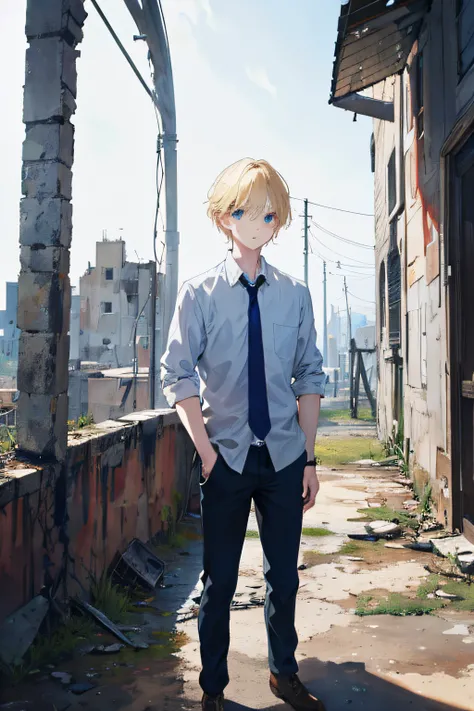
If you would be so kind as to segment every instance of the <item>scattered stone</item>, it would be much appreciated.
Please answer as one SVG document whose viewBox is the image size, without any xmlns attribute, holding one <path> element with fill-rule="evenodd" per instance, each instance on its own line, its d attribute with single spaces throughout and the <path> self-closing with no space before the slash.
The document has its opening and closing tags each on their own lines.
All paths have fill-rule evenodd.
<svg viewBox="0 0 474 711">
<path fill-rule="evenodd" d="M 412 499 L 413 500 L 408 500 L 403 502 L 403 504 L 404 508 L 409 510 L 418 508 L 419 504 L 420 503 L 416 500 Z"/>
<path fill-rule="evenodd" d="M 458 600 L 463 599 L 458 596 L 454 594 L 450 594 L 445 592 L 441 589 L 440 589 L 435 592 L 436 597 L 443 599 L 450 600 Z"/>
<path fill-rule="evenodd" d="M 50 677 L 60 680 L 62 684 L 67 685 L 71 683 L 72 679 L 72 675 L 71 673 L 63 672 L 52 672 Z"/>
<path fill-rule="evenodd" d="M 384 546 L 385 548 L 397 550 L 403 550 L 404 546 L 404 545 L 397 543 L 386 543 Z"/>
<path fill-rule="evenodd" d="M 94 651 L 105 654 L 114 654 L 119 652 L 125 645 L 124 645 L 120 643 L 113 643 L 115 644 L 107 645 L 108 646 L 103 645 L 97 646 Z"/>
<path fill-rule="evenodd" d="M 393 538 L 399 536 L 401 532 L 400 526 L 396 523 L 384 521 L 373 521 L 365 526 L 366 531 L 370 534 L 378 536 L 380 538 Z"/>
<path fill-rule="evenodd" d="M 363 562 L 364 559 L 361 557 L 351 556 L 347 556 L 346 559 L 352 562 Z"/>
</svg>

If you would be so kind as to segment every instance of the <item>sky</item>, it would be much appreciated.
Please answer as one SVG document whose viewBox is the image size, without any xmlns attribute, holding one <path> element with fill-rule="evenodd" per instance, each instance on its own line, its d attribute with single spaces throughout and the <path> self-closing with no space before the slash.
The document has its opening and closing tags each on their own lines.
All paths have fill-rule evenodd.
<svg viewBox="0 0 474 711">
<path fill-rule="evenodd" d="M 226 257 L 226 239 L 213 228 L 206 215 L 207 190 L 224 167 L 243 157 L 265 158 L 286 178 L 292 196 L 347 210 L 373 214 L 373 176 L 370 170 L 371 121 L 328 105 L 340 2 L 333 0 L 242 0 L 237 4 L 228 0 L 162 0 L 171 49 L 177 111 L 179 228 L 180 234 L 179 282 L 205 271 Z M 75 157 L 73 169 L 73 234 L 71 256 L 71 281 L 76 287 L 89 262 L 95 264 L 95 242 L 101 240 L 105 229 L 108 239 L 124 238 L 127 244 L 127 257 L 132 261 L 151 259 L 155 202 L 156 122 L 150 99 L 124 59 L 91 3 L 86 0 L 87 17 L 78 62 L 78 108 L 75 117 Z M 22 102 L 26 42 L 24 34 L 26 0 L 0 0 L 0 25 L 5 28 L 0 45 L 0 104 L 2 111 L 0 198 L 1 259 L 0 264 L 0 309 L 4 304 L 4 282 L 16 280 L 19 270 L 18 215 L 21 186 Z M 326 231 L 370 247 L 374 244 L 373 219 L 310 205 L 311 222 L 309 280 L 318 331 L 323 334 L 323 257 L 327 259 L 328 317 L 331 303 L 342 311 L 345 307 L 342 273 L 347 275 L 350 309 L 374 319 L 374 250 L 340 241 Z M 293 222 L 263 254 L 273 265 L 303 280 L 303 201 L 293 200 Z M 151 83 L 145 42 L 132 40 L 137 30 L 122 0 L 98 0 L 101 7 L 147 81 Z M 337 269 L 337 260 L 348 266 Z"/>
</svg>

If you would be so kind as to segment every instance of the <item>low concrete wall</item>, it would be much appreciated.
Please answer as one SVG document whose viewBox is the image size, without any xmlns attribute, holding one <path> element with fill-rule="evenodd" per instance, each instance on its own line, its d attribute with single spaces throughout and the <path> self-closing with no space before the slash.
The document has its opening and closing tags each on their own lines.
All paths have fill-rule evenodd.
<svg viewBox="0 0 474 711">
<path fill-rule="evenodd" d="M 69 595 L 89 586 L 91 573 L 98 576 L 109 566 L 117 552 L 122 552 L 133 537 L 147 541 L 168 528 L 168 516 L 176 518 L 186 505 L 189 496 L 193 446 L 173 411 L 149 411 L 127 416 L 118 421 L 110 421 L 70 434 L 67 463 L 63 468 L 52 466 L 29 467 L 17 461 L 0 474 L 0 621 L 41 591 L 42 585 L 61 584 L 60 595 Z"/>
</svg>

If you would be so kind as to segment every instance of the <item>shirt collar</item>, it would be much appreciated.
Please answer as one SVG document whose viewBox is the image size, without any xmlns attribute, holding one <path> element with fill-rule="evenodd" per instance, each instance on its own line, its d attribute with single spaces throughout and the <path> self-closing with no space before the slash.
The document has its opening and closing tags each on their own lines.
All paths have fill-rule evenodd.
<svg viewBox="0 0 474 711">
<path fill-rule="evenodd" d="M 230 286 L 234 286 L 238 283 L 243 271 L 236 262 L 230 250 L 225 261 L 225 272 L 227 280 Z M 268 285 L 268 266 L 265 259 L 261 256 L 260 259 L 260 269 L 256 276 L 263 275 L 265 279 Z"/>
</svg>

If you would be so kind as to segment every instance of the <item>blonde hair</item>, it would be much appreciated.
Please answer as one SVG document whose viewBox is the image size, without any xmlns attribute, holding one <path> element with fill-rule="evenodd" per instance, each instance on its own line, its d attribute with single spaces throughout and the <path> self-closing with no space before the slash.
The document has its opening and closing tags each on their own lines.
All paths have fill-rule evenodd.
<svg viewBox="0 0 474 711">
<path fill-rule="evenodd" d="M 282 226 L 288 227 L 291 221 L 291 212 L 289 190 L 287 185 L 282 176 L 265 160 L 255 160 L 251 158 L 244 158 L 227 167 L 216 179 L 208 194 L 209 203 L 207 212 L 208 216 L 220 231 L 224 232 L 230 240 L 232 235 L 220 222 L 220 218 L 238 209 L 246 209 L 256 217 L 271 205 L 271 211 L 275 213 L 278 219 L 278 223 L 274 234 L 275 238 Z"/>
</svg>

